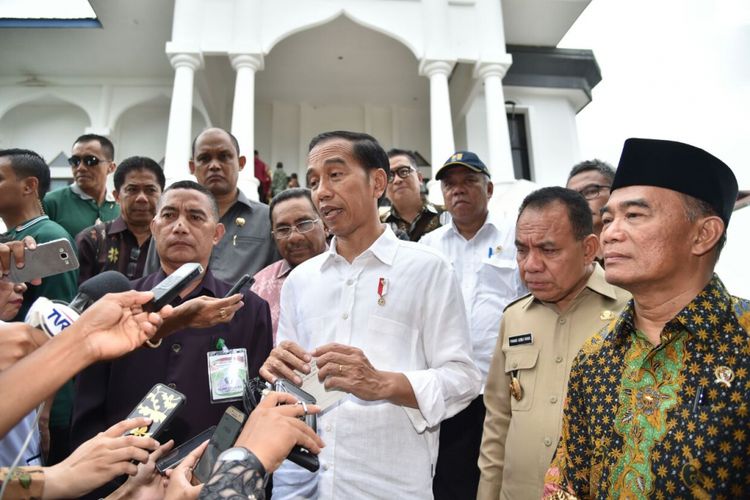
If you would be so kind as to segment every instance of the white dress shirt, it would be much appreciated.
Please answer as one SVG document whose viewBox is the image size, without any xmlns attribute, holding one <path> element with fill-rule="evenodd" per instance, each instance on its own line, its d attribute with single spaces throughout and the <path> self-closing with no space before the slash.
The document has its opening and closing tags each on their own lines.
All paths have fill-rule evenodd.
<svg viewBox="0 0 750 500">
<path fill-rule="evenodd" d="M 419 244 L 399 240 L 388 226 L 384 233 L 350 264 L 336 252 L 335 237 L 329 250 L 297 266 L 282 287 L 280 321 L 277 341 L 292 340 L 307 350 L 332 342 L 350 345 L 361 349 L 376 369 L 404 373 L 412 387 L 420 409 L 407 408 L 384 401 L 365 401 L 349 395 L 318 417 L 318 431 L 326 445 L 319 457 L 321 470 L 313 474 L 286 461 L 274 474 L 273 498 L 335 498 L 432 499 L 432 473 L 437 459 L 440 422 L 462 410 L 478 395 L 481 375 L 472 361 L 468 326 L 457 281 L 447 261 L 438 253 Z M 378 284 L 385 277 L 384 303 L 379 305 Z"/>
<path fill-rule="evenodd" d="M 460 234 L 453 221 L 423 236 L 418 243 L 427 245 L 443 253 L 451 262 L 461 285 L 466 314 L 469 320 L 474 362 L 482 373 L 483 391 L 498 335 L 503 310 L 512 301 L 528 292 L 521 281 L 516 260 L 515 235 L 515 224 L 507 219 L 495 219 L 488 217 L 484 224 L 474 236 L 468 241 Z"/>
</svg>

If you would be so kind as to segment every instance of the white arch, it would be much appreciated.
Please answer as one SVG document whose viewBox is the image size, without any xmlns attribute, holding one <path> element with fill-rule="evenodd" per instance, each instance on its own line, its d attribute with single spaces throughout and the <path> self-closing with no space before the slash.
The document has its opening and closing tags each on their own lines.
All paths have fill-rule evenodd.
<svg viewBox="0 0 750 500">
<path fill-rule="evenodd" d="M 406 37 L 395 31 L 368 21 L 359 16 L 355 15 L 346 8 L 342 8 L 332 13 L 331 15 L 310 21 L 305 24 L 300 24 L 291 29 L 279 34 L 268 42 L 264 44 L 264 52 L 267 56 L 278 43 L 298 33 L 316 28 L 327 24 L 342 16 L 347 18 L 358 25 L 376 32 L 393 39 L 404 45 L 417 59 L 421 58 L 419 52 L 413 43 Z"/>
<path fill-rule="evenodd" d="M 31 91 L 27 93 L 23 93 L 14 99 L 12 98 L 4 102 L 0 108 L 0 122 L 7 114 L 7 113 L 20 106 L 51 98 L 62 103 L 70 105 L 83 111 L 89 122 L 90 127 L 93 123 L 93 118 L 90 111 L 82 104 L 69 97 L 61 95 L 53 89 L 43 89 Z"/>
</svg>

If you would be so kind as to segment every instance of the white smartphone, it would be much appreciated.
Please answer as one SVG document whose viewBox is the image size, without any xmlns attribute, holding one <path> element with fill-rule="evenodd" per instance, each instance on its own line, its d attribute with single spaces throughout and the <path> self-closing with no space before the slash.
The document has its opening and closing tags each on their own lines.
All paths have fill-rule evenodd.
<svg viewBox="0 0 750 500">
<path fill-rule="evenodd" d="M 27 282 L 37 278 L 42 278 L 77 269 L 79 264 L 76 254 L 69 240 L 61 238 L 51 241 L 37 244 L 36 249 L 32 250 L 27 248 L 24 252 L 24 268 L 16 268 L 14 256 L 11 254 L 10 267 L 8 277 L 9 281 L 16 283 Z"/>
</svg>

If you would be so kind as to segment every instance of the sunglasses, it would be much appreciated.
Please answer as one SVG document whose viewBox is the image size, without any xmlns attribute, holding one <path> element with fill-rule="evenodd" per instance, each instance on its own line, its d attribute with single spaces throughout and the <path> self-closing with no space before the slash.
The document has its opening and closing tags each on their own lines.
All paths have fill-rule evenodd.
<svg viewBox="0 0 750 500">
<path fill-rule="evenodd" d="M 73 167 L 77 167 L 83 162 L 85 166 L 89 167 L 93 167 L 99 164 L 102 160 L 92 155 L 86 155 L 82 157 L 74 155 L 68 158 L 68 163 Z"/>
</svg>

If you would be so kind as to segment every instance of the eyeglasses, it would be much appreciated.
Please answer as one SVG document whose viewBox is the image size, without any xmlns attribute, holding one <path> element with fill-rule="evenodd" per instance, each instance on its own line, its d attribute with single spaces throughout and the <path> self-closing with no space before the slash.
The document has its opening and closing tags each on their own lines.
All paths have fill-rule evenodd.
<svg viewBox="0 0 750 500">
<path fill-rule="evenodd" d="M 601 195 L 602 190 L 611 188 L 609 185 L 601 185 L 593 184 L 589 185 L 578 191 L 586 200 L 593 200 Z"/>
<path fill-rule="evenodd" d="M 320 219 L 316 218 L 316 219 L 303 220 L 291 226 L 280 226 L 271 232 L 278 239 L 284 239 L 289 238 L 294 230 L 301 234 L 309 232 L 314 228 L 316 221 L 317 223 Z"/>
<path fill-rule="evenodd" d="M 93 167 L 99 164 L 102 160 L 92 155 L 86 155 L 82 157 L 75 155 L 68 158 L 68 163 L 73 167 L 78 167 L 82 162 L 88 167 Z"/>
<path fill-rule="evenodd" d="M 413 167 L 407 166 L 402 166 L 390 171 L 388 175 L 388 182 L 391 183 L 394 181 L 396 175 L 402 179 L 407 178 L 411 173 L 411 172 L 415 170 Z"/>
</svg>

